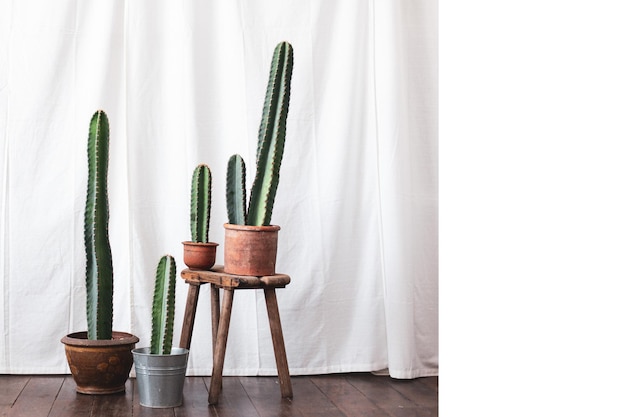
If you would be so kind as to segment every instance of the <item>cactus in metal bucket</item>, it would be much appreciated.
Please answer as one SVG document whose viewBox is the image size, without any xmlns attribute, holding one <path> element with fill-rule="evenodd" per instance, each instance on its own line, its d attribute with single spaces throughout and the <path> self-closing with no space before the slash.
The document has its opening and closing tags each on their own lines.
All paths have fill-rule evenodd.
<svg viewBox="0 0 626 417">
<path fill-rule="evenodd" d="M 152 322 L 151 345 L 150 354 L 168 355 L 171 353 L 173 334 L 175 307 L 176 267 L 175 259 L 170 255 L 164 255 L 160 260 L 156 272 L 152 311 Z"/>
<path fill-rule="evenodd" d="M 84 220 L 84 236 L 86 255 L 86 276 L 88 339 L 97 340 L 112 339 L 113 297 L 113 272 L 112 257 L 108 233 L 109 206 L 108 205 L 107 182 L 109 147 L 109 125 L 107 116 L 104 111 L 99 110 L 94 113 L 90 122 L 88 141 L 88 184 Z"/>
<path fill-rule="evenodd" d="M 245 199 L 245 192 L 243 195 L 233 187 L 239 187 L 239 181 L 227 181 L 227 201 L 229 217 L 229 222 L 233 224 L 262 225 L 266 226 L 270 224 L 276 192 L 279 180 L 279 173 L 284 149 L 286 134 L 286 122 L 289 105 L 291 80 L 293 65 L 293 47 L 287 42 L 281 42 L 276 47 L 274 51 L 258 137 L 256 161 L 256 174 L 251 188 L 249 206 L 243 217 L 238 214 L 230 218 L 230 213 L 238 213 L 242 202 L 241 198 Z M 238 173 L 240 168 L 232 167 L 233 171 Z M 229 175 L 232 173 L 229 160 Z M 245 181 L 245 164 L 243 168 Z"/>
<path fill-rule="evenodd" d="M 193 242 L 202 243 L 207 243 L 209 234 L 211 205 L 211 193 L 212 175 L 209 167 L 204 164 L 200 164 L 195 169 L 192 176 L 191 193 L 190 225 L 191 233 L 191 238 Z"/>
</svg>

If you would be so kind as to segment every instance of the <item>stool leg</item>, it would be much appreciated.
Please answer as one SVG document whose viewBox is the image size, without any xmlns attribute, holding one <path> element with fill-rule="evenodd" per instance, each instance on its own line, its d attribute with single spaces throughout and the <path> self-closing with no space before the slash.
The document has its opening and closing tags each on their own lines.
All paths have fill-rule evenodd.
<svg viewBox="0 0 626 417">
<path fill-rule="evenodd" d="M 212 346 L 213 352 L 215 352 L 217 337 L 219 323 L 220 317 L 220 299 L 219 288 L 213 284 L 211 284 L 211 304 L 212 326 Z"/>
<path fill-rule="evenodd" d="M 292 398 L 293 394 L 285 348 L 282 330 L 275 291 L 273 288 L 264 289 L 267 309 L 275 356 L 282 398 Z"/>
<path fill-rule="evenodd" d="M 188 291 L 187 302 L 185 310 L 179 347 L 189 349 L 190 347 L 198 300 L 200 287 L 200 284 L 194 283 L 188 283 L 189 286 Z"/>
<path fill-rule="evenodd" d="M 215 284 L 211 284 L 211 305 L 212 327 L 212 349 L 213 355 L 215 354 L 220 317 L 220 297 L 219 288 Z M 221 385 L 220 388 L 221 391 Z"/>
<path fill-rule="evenodd" d="M 225 352 L 231 316 L 234 291 L 232 288 L 224 288 L 224 296 L 217 335 L 217 339 L 213 357 L 213 369 L 209 392 L 209 404 L 217 404 L 222 382 L 222 375 L 224 363 Z"/>
</svg>

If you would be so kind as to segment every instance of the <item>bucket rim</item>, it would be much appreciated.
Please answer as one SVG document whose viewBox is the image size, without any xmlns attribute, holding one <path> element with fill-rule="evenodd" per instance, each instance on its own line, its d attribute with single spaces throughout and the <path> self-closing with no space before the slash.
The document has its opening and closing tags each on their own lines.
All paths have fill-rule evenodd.
<svg viewBox="0 0 626 417">
<path fill-rule="evenodd" d="M 172 347 L 171 354 L 150 354 L 150 347 L 143 347 L 141 348 L 136 348 L 132 350 L 132 353 L 138 355 L 142 356 L 159 357 L 183 356 L 189 354 L 189 349 L 185 348 L 176 347 Z"/>
</svg>

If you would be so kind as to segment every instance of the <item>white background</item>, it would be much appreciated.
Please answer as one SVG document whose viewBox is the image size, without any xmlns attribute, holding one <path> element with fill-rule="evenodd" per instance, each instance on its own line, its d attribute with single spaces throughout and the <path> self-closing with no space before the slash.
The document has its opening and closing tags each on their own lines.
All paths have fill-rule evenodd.
<svg viewBox="0 0 626 417">
<path fill-rule="evenodd" d="M 278 271 L 292 275 L 292 284 L 277 293 L 291 374 L 366 371 L 388 368 L 392 377 L 409 378 L 438 374 L 438 159 L 437 4 L 429 1 L 179 1 L 58 1 L 27 0 L 0 3 L 0 272 L 0 373 L 67 373 L 61 337 L 70 332 L 85 330 L 84 252 L 82 231 L 86 178 L 86 139 L 90 117 L 98 108 L 107 111 L 111 125 L 109 188 L 110 230 L 115 276 L 114 329 L 138 335 L 141 346 L 149 345 L 153 273 L 161 255 L 171 253 L 182 270 L 182 241 L 188 239 L 189 181 L 197 163 L 207 163 L 213 172 L 213 203 L 210 238 L 223 243 L 225 168 L 229 155 L 239 153 L 246 159 L 251 182 L 256 140 L 273 47 L 287 39 L 294 47 L 294 65 L 286 147 L 272 223 L 280 225 Z M 236 293 L 224 375 L 251 375 L 276 373 L 262 292 Z M 188 375 L 207 375 L 211 372 L 209 288 L 201 289 Z M 177 339 L 187 290 L 181 279 L 177 288 Z"/>
</svg>

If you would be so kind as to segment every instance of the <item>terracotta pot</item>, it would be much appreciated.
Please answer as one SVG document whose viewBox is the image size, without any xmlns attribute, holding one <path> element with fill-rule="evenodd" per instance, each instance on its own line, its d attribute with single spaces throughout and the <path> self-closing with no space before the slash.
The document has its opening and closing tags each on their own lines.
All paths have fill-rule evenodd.
<svg viewBox="0 0 626 417">
<path fill-rule="evenodd" d="M 210 242 L 206 243 L 202 243 L 187 241 L 183 242 L 184 250 L 184 262 L 189 269 L 202 270 L 209 270 L 215 263 L 217 243 Z"/>
<path fill-rule="evenodd" d="M 268 226 L 259 226 L 235 225 L 226 223 L 224 226 L 225 230 L 224 253 L 224 271 L 233 275 L 259 276 L 274 275 L 277 252 L 278 234 L 280 227 L 272 225 Z"/>
<path fill-rule="evenodd" d="M 65 336 L 61 341 L 65 346 L 66 355 L 71 372 L 75 382 L 77 392 L 85 394 L 110 394 L 125 391 L 125 384 L 128 378 L 133 362 L 132 350 L 140 339 L 132 334 L 121 332 L 113 332 L 113 339 L 107 340 L 87 340 L 87 332 L 77 332 Z"/>
</svg>

